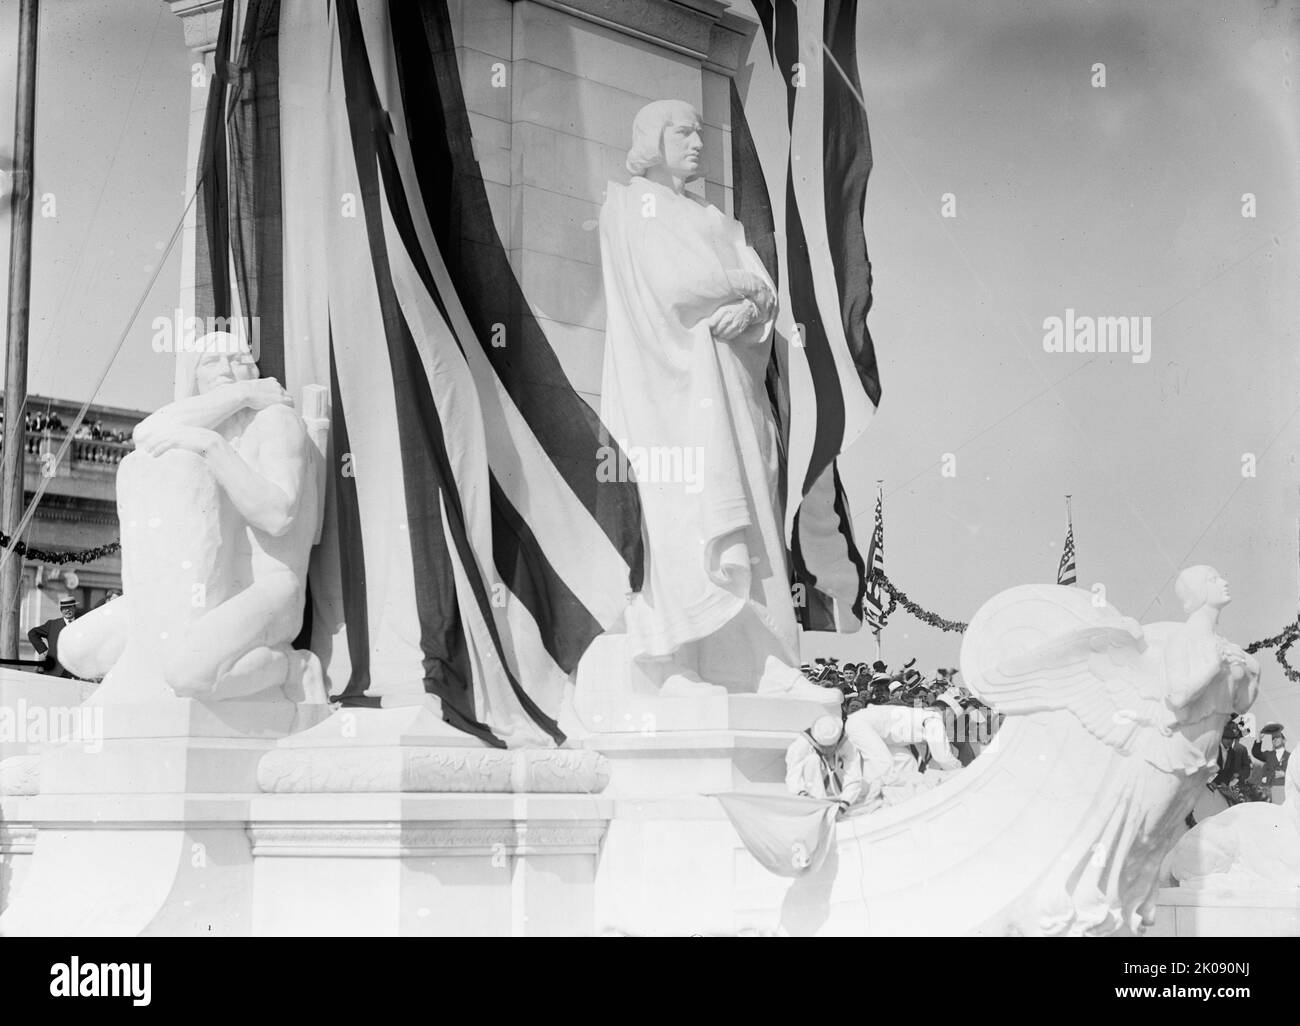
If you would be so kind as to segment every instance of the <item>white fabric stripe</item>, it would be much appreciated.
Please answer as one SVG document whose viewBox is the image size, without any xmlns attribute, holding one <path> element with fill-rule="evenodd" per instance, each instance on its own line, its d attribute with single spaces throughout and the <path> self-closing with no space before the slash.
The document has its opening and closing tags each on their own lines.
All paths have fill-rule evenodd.
<svg viewBox="0 0 1300 1026">
<path fill-rule="evenodd" d="M 337 198 L 327 197 L 327 173 L 332 140 L 328 134 L 326 102 L 331 59 L 335 48 L 324 4 L 281 4 L 279 40 L 279 91 L 282 182 L 282 207 L 285 387 L 297 398 L 305 384 L 329 384 L 327 247 L 323 211 L 334 211 Z"/>
<path fill-rule="evenodd" d="M 332 142 L 329 163 L 330 196 L 355 198 L 355 217 L 331 209 L 323 218 L 328 253 L 328 288 L 340 392 L 347 419 L 364 546 L 372 682 L 369 695 L 423 695 L 422 658 L 409 537 L 406 527 L 406 504 L 393 384 L 348 122 L 339 48 L 334 46 L 328 94 L 327 131 Z M 332 6 L 330 35 L 338 31 Z"/>
<path fill-rule="evenodd" d="M 488 592 L 505 660 L 533 700 L 553 719 L 557 716 L 566 676 L 547 652 L 533 616 L 499 579 L 492 556 L 493 548 L 490 501 L 482 415 L 471 376 L 444 320 L 425 290 L 412 261 L 406 253 L 385 202 L 384 228 L 398 300 L 421 356 L 439 414 L 479 576 Z M 530 732 L 537 730 L 503 677 L 497 682 L 490 676 L 475 686 L 489 687 L 486 696 L 475 696 L 493 712 L 487 722 L 507 743 L 525 722 Z M 490 636 L 485 630 L 470 637 L 477 667 L 492 668 L 497 660 Z M 461 595 L 462 611 L 468 617 L 465 603 L 474 601 L 471 591 Z M 493 691 L 492 684 L 499 682 L 505 691 Z"/>
<path fill-rule="evenodd" d="M 746 92 L 741 95 L 742 105 L 764 176 L 773 218 L 779 274 L 775 345 L 785 345 L 790 416 L 787 456 L 787 479 L 784 532 L 787 545 L 792 547 L 794 518 L 800 506 L 802 485 L 811 456 L 816 426 L 817 397 L 807 363 L 806 349 L 793 341 L 802 334 L 797 333 L 789 285 L 788 239 L 786 233 L 786 195 L 791 138 L 785 115 L 787 105 L 785 72 L 773 65 L 763 32 L 755 32 L 748 60 L 752 71 Z M 761 112 L 761 116 L 750 117 L 750 112 Z"/>
<path fill-rule="evenodd" d="M 625 605 L 629 567 L 581 501 L 570 490 L 518 410 L 484 354 L 455 291 L 424 209 L 406 134 L 400 88 L 383 72 L 396 66 L 382 4 L 371 0 L 361 6 L 366 40 L 381 100 L 394 126 L 392 141 L 411 215 L 427 263 L 461 344 L 479 403 L 488 459 L 499 487 L 530 528 L 554 570 L 597 621 L 607 628 L 620 616 Z M 475 545 L 480 563 L 489 549 Z M 390 242 L 390 254 L 402 247 L 395 237 Z M 495 575 L 484 568 L 485 580 Z M 442 322 L 435 309 L 432 316 Z"/>
<path fill-rule="evenodd" d="M 383 193 L 383 225 L 394 287 L 401 310 L 418 350 L 440 422 L 475 566 L 467 570 L 476 574 L 496 609 L 508 590 L 501 584 L 494 566 L 489 483 L 482 414 L 469 371 L 451 333 L 408 256 L 389 211 L 387 193 Z M 446 541 L 456 565 L 456 588 L 473 667 L 476 705 L 480 719 L 509 744 L 518 736 L 535 745 L 545 738 L 521 706 L 504 673 L 446 519 L 445 499 L 440 495 Z M 505 634 L 505 625 L 498 623 L 499 634 Z"/>
<path fill-rule="evenodd" d="M 834 263 L 831 256 L 826 225 L 823 136 L 824 93 L 823 28 L 824 3 L 801 3 L 798 10 L 801 60 L 807 71 L 807 85 L 794 91 L 796 96 L 791 142 L 794 185 L 809 254 L 817 303 L 835 363 L 845 410 L 844 430 L 839 449 L 840 454 L 865 431 L 875 411 L 861 384 L 844 335 Z"/>
<path fill-rule="evenodd" d="M 479 576 L 487 589 L 505 663 L 536 704 L 552 718 L 558 718 L 567 676 L 548 654 L 532 614 L 501 582 L 495 570 L 486 456 L 485 421 L 475 381 L 438 308 L 428 294 L 400 238 L 385 193 L 383 206 L 385 239 L 398 300 L 420 354 L 440 418 Z M 456 586 L 471 657 L 477 716 L 509 745 L 550 745 L 554 741 L 526 714 L 505 675 L 450 533 L 445 536 L 455 562 Z M 386 88 L 381 68 L 391 67 L 392 57 L 385 5 L 371 5 L 360 12 L 381 101 L 393 119 L 395 151 L 408 197 L 417 195 L 399 94 Z M 442 289 L 443 304 L 466 320 L 433 240 L 422 203 L 417 200 L 410 206 L 413 222 L 422 226 L 426 252 Z M 538 447 L 536 458 L 524 460 L 538 470 L 551 469 L 554 480 L 571 503 L 581 506 L 554 473 Z M 466 351 L 477 357 L 493 383 L 500 385 L 473 337 L 468 335 Z M 506 396 L 505 405 L 516 420 L 523 440 L 537 444 Z M 370 44 L 383 40 L 381 59 L 376 60 Z M 611 548 L 624 582 L 628 568 Z M 526 508 L 521 511 L 534 529 L 539 519 Z M 518 459 L 518 448 L 508 450 Z M 493 390 L 488 401 L 499 398 Z M 539 497 L 535 488 L 528 497 Z"/>
<path fill-rule="evenodd" d="M 285 388 L 299 403 L 306 384 L 329 386 L 328 280 L 326 234 L 321 211 L 333 206 L 326 200 L 330 142 L 326 131 L 329 70 L 334 47 L 324 4 L 282 4 L 277 52 L 279 57 L 280 149 L 283 182 L 294 183 L 282 193 Z M 340 693 L 347 685 L 351 671 L 339 554 L 337 487 L 340 466 L 327 468 L 324 521 L 321 542 L 313 552 L 310 572 L 312 611 L 312 647 L 327 669 L 332 693 Z"/>
<path fill-rule="evenodd" d="M 525 747 L 554 746 L 554 740 L 526 714 L 514 693 L 501 660 L 497 655 L 485 620 L 482 616 L 468 577 L 447 524 L 447 513 L 444 497 L 438 496 L 446 542 L 451 555 L 456 591 L 471 664 L 476 719 L 490 727 L 494 734 L 510 747 Z"/>
</svg>

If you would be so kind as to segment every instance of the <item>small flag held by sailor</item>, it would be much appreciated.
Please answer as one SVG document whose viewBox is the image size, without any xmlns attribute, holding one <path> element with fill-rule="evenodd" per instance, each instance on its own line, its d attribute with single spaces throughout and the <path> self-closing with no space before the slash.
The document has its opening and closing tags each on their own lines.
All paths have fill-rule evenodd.
<svg viewBox="0 0 1300 1026">
<path fill-rule="evenodd" d="M 1072 514 L 1069 507 L 1070 496 L 1067 496 L 1067 534 L 1063 551 L 1058 568 L 1057 585 L 1072 586 L 1076 585 L 1077 580 L 1075 556 L 1075 545 L 1072 526 Z"/>
<path fill-rule="evenodd" d="M 867 623 L 874 632 L 879 632 L 885 624 L 885 616 L 883 600 L 884 587 L 882 581 L 884 572 L 883 551 L 883 499 L 879 481 L 878 488 L 874 527 L 866 558 L 867 577 L 864 599 L 864 615 Z"/>
</svg>

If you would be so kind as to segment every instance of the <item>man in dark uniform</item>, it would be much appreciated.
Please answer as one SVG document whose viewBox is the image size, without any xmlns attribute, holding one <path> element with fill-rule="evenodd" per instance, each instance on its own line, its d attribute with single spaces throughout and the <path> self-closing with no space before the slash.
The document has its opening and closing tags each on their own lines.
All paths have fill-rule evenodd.
<svg viewBox="0 0 1300 1026">
<path fill-rule="evenodd" d="M 75 598 L 65 597 L 59 603 L 61 617 L 46 621 L 28 632 L 28 638 L 38 654 L 44 657 L 42 672 L 48 675 L 70 678 L 74 675 L 64 668 L 58 661 L 57 649 L 59 636 L 65 626 L 73 621 L 77 614 L 77 604 Z"/>
<path fill-rule="evenodd" d="M 1218 772 L 1208 786 L 1219 790 L 1230 804 L 1237 804 L 1247 798 L 1246 790 L 1249 785 L 1251 769 L 1250 757 L 1240 739 L 1242 735 L 1242 728 L 1234 717 L 1225 724 L 1219 747 L 1217 758 Z"/>
</svg>

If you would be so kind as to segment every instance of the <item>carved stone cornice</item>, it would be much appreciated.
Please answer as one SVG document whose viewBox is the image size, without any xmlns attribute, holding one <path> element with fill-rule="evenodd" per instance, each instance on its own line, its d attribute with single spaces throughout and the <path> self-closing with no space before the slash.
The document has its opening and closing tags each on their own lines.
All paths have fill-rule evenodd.
<svg viewBox="0 0 1300 1026">
<path fill-rule="evenodd" d="M 559 10 L 581 19 L 642 39 L 697 60 L 710 69 L 732 76 L 743 61 L 749 38 L 758 25 L 729 8 L 729 4 L 722 0 L 571 0 L 510 0 L 515 3 L 532 2 Z"/>
<path fill-rule="evenodd" d="M 751 39 L 758 28 L 758 24 L 730 9 L 712 26 L 708 53 L 704 61 L 705 68 L 732 78 L 744 63 L 749 50 Z"/>
<path fill-rule="evenodd" d="M 220 24 L 223 0 L 167 0 L 172 12 L 181 18 L 185 44 L 187 48 L 203 53 L 210 52 L 215 49 Z"/>
<path fill-rule="evenodd" d="M 487 822 L 462 821 L 433 824 L 418 821 L 394 822 L 353 821 L 305 822 L 261 822 L 250 824 L 247 831 L 254 857 L 343 857 L 394 858 L 440 856 L 488 856 L 544 854 L 596 854 L 605 831 L 604 821 L 592 820 L 538 825 L 505 821 Z"/>
<path fill-rule="evenodd" d="M 493 749 L 344 745 L 278 748 L 263 756 L 258 767 L 258 784 L 267 793 L 445 792 L 450 793 L 598 793 L 607 786 L 610 774 L 608 759 L 596 752 L 578 749 Z"/>
</svg>

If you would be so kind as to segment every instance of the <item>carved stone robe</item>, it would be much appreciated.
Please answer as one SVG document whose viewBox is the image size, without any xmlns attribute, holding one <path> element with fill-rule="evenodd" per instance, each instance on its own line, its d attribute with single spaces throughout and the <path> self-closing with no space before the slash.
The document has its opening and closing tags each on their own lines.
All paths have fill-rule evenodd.
<svg viewBox="0 0 1300 1026">
<path fill-rule="evenodd" d="M 713 338 L 707 321 L 721 307 L 742 299 L 734 283 L 736 272 L 748 272 L 776 291 L 755 251 L 745 243 L 743 227 L 716 207 L 637 176 L 626 186 L 611 183 L 599 218 L 607 319 L 601 414 L 639 479 L 648 553 L 645 585 L 626 615 L 630 653 L 635 657 L 668 657 L 682 645 L 711 636 L 743 612 L 752 613 L 780 659 L 797 664 L 797 629 L 787 576 L 778 485 L 779 457 L 777 434 L 763 382 L 771 348 L 773 314 L 730 342 Z M 666 480 L 665 467 L 689 465 L 688 454 L 695 459 L 696 479 Z"/>
</svg>

